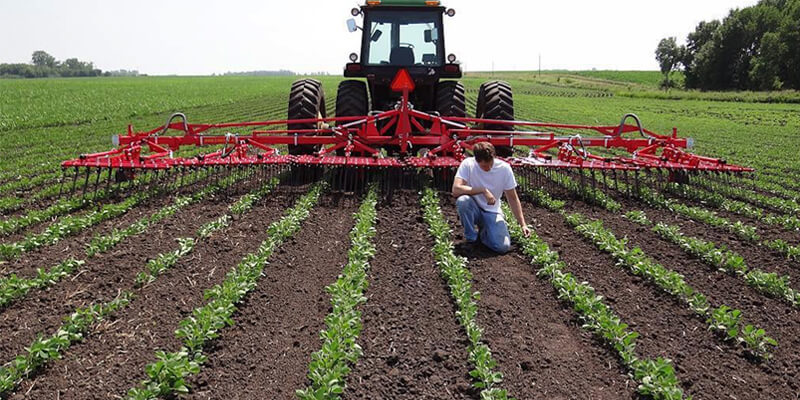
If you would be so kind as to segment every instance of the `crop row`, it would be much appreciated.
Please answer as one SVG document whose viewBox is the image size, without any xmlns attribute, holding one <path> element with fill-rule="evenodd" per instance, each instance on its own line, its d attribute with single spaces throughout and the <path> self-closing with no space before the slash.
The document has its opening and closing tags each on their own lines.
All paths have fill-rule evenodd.
<svg viewBox="0 0 800 400">
<path fill-rule="evenodd" d="M 68 336 L 58 333 L 46 341 L 39 338 L 26 349 L 26 353 L 17 357 L 11 363 L 0 369 L 0 396 L 16 387 L 24 377 L 35 372 L 40 367 L 59 358 L 62 352 L 68 348 L 71 344 L 82 340 L 92 324 L 107 316 L 121 308 L 125 307 L 136 298 L 132 292 L 124 291 L 118 298 L 108 303 L 93 305 L 89 307 L 77 310 L 64 326 L 58 332 L 69 332 Z M 250 210 L 254 203 L 271 191 L 277 184 L 277 179 L 273 179 L 258 189 L 243 197 L 229 208 L 230 215 L 226 214 L 218 219 L 205 225 L 198 230 L 199 239 L 187 238 L 177 239 L 180 248 L 172 252 L 160 255 L 148 262 L 144 270 L 138 274 L 134 286 L 138 288 L 147 283 L 154 281 L 158 275 L 175 264 L 182 257 L 191 252 L 200 239 L 206 238 L 215 232 L 227 226 L 231 215 L 242 215 Z"/>
<path fill-rule="evenodd" d="M 724 247 L 719 247 L 714 243 L 705 241 L 699 238 L 686 236 L 681 231 L 679 226 L 671 225 L 660 222 L 654 225 L 647 217 L 645 213 L 640 211 L 631 211 L 625 215 L 630 220 L 644 226 L 652 226 L 652 230 L 664 239 L 678 246 L 687 253 L 699 259 L 706 264 L 719 270 L 744 279 L 746 283 L 758 291 L 766 295 L 783 300 L 796 307 L 800 307 L 800 293 L 790 288 L 790 276 L 780 276 L 775 273 L 768 273 L 759 269 L 750 269 L 742 256 Z"/>
<path fill-rule="evenodd" d="M 350 233 L 351 245 L 348 255 L 348 260 L 337 280 L 325 289 L 331 294 L 331 311 L 325 318 L 325 329 L 319 334 L 323 342 L 320 350 L 311 355 L 308 377 L 311 382 L 309 387 L 296 391 L 296 397 L 306 400 L 338 399 L 346 387 L 345 378 L 362 354 L 361 348 L 356 342 L 362 330 L 362 318 L 358 307 L 367 301 L 364 292 L 368 285 L 367 274 L 370 267 L 369 262 L 376 252 L 376 247 L 371 241 L 375 234 L 375 222 L 377 218 L 376 206 L 378 197 L 377 186 L 372 186 L 355 216 L 355 225 Z"/>
<path fill-rule="evenodd" d="M 452 231 L 440 208 L 438 194 L 432 189 L 426 188 L 421 199 L 424 220 L 428 225 L 430 233 L 434 239 L 433 254 L 441 274 L 447 282 L 457 307 L 456 314 L 459 322 L 464 329 L 469 340 L 468 352 L 470 361 L 474 368 L 470 373 L 473 379 L 473 386 L 481 390 L 481 399 L 487 400 L 492 399 L 504 400 L 509 398 L 507 392 L 497 386 L 503 379 L 502 373 L 493 371 L 497 364 L 493 358 L 490 349 L 482 340 L 483 331 L 476 321 L 478 307 L 476 302 L 479 298 L 479 293 L 472 290 L 472 275 L 466 266 L 467 260 L 454 254 L 454 248 L 451 239 Z"/>
<path fill-rule="evenodd" d="M 125 214 L 134 207 L 144 202 L 156 194 L 160 188 L 152 188 L 145 191 L 137 192 L 119 203 L 105 205 L 98 210 L 89 212 L 83 215 L 69 216 L 49 226 L 41 233 L 27 235 L 24 239 L 18 242 L 0 244 L 0 259 L 10 260 L 19 257 L 22 253 L 36 249 L 47 245 L 51 245 L 66 237 L 71 236 L 100 223 Z M 189 174 L 192 181 L 198 179 L 203 174 L 198 171 Z M 179 183 L 172 183 L 165 188 L 168 191 L 178 187 Z"/>
<path fill-rule="evenodd" d="M 576 182 L 575 179 L 564 173 L 547 174 L 547 177 L 559 186 L 563 187 L 570 193 L 588 203 L 599 206 L 609 211 L 616 212 L 622 209 L 621 205 L 601 190 L 591 184 L 586 182 L 587 177 L 581 172 L 579 175 L 579 182 Z M 593 179 L 591 182 L 595 182 Z"/>
<path fill-rule="evenodd" d="M 97 189 L 90 199 L 86 196 L 76 196 L 60 200 L 43 210 L 34 209 L 21 216 L 8 218 L 0 222 L 0 236 L 16 233 L 32 225 L 52 219 L 84 208 L 89 206 L 93 206 L 98 202 L 113 197 L 118 191 L 118 187 L 106 187 Z M 184 185 L 191 184 L 201 179 L 203 175 L 196 173 L 182 179 Z M 137 186 L 145 185 L 147 181 L 146 177 L 139 175 L 128 185 Z M 170 185 L 172 189 L 177 188 L 173 185 Z"/>
<path fill-rule="evenodd" d="M 780 226 L 787 230 L 792 231 L 800 229 L 800 219 L 792 215 L 778 215 L 767 212 L 763 209 L 740 201 L 728 199 L 716 192 L 708 191 L 689 185 L 684 185 L 674 183 L 666 185 L 666 190 L 670 193 L 685 198 L 705 203 L 713 207 L 717 207 L 729 212 L 758 220 L 766 224 L 771 225 Z"/>
<path fill-rule="evenodd" d="M 323 189 L 323 185 L 317 184 L 296 202 L 295 206 L 287 212 L 282 219 L 270 225 L 267 230 L 267 239 L 263 241 L 257 251 L 248 255 L 235 267 L 228 272 L 223 282 L 205 291 L 206 304 L 192 311 L 192 315 L 181 321 L 175 335 L 183 343 L 180 349 L 174 352 L 156 351 L 156 361 L 146 366 L 147 379 L 138 387 L 128 390 L 127 399 L 155 399 L 159 397 L 172 397 L 189 391 L 185 381 L 188 376 L 198 373 L 202 364 L 207 359 L 203 354 L 204 346 L 219 336 L 222 329 L 234 324 L 232 317 L 237 305 L 256 287 L 267 261 L 276 249 L 297 232 L 319 198 Z"/>
<path fill-rule="evenodd" d="M 740 221 L 734 223 L 725 218 L 721 217 L 714 212 L 708 210 L 700 207 L 690 206 L 681 203 L 675 200 L 668 199 L 659 193 L 639 185 L 638 187 L 630 192 L 650 206 L 667 210 L 704 224 L 717 228 L 726 230 L 731 233 L 746 241 L 757 243 L 760 239 L 757 229 Z M 621 182 L 619 186 L 625 186 Z"/>
<path fill-rule="evenodd" d="M 636 341 L 639 335 L 620 319 L 588 283 L 580 282 L 570 273 L 566 272 L 566 265 L 559 258 L 558 253 L 551 250 L 547 244 L 533 231 L 529 238 L 523 235 L 521 227 L 512 217 L 510 210 L 504 203 L 504 210 L 512 238 L 520 245 L 522 253 L 531 258 L 531 263 L 539 268 L 537 275 L 548 280 L 557 291 L 559 299 L 569 303 L 581 319 L 583 328 L 592 332 L 601 340 L 613 348 L 624 364 L 633 380 L 637 382 L 639 394 L 658 400 L 683 399 L 683 394 L 671 361 L 663 358 L 651 359 L 640 358 L 636 353 Z M 547 201 L 548 196 L 543 196 L 538 199 Z"/>
<path fill-rule="evenodd" d="M 222 190 L 238 181 L 241 177 L 230 176 L 217 182 L 188 197 L 178 197 L 173 203 L 162 208 L 153 214 L 145 217 L 132 224 L 127 228 L 120 230 L 115 229 L 111 234 L 103 236 L 99 235 L 92 238 L 85 251 L 87 259 L 91 258 L 98 254 L 107 252 L 124 240 L 131 236 L 143 233 L 152 225 L 174 214 L 181 209 L 198 202 Z M 23 297 L 32 290 L 45 288 L 53 285 L 65 277 L 73 274 L 78 267 L 85 264 L 87 260 L 77 260 L 72 257 L 45 271 L 41 268 L 37 269 L 37 276 L 33 278 L 22 278 L 14 274 L 0 279 L 0 307 L 6 306 L 12 301 Z"/>
<path fill-rule="evenodd" d="M 642 276 L 669 294 L 686 303 L 693 312 L 699 316 L 705 318 L 710 330 L 721 332 L 725 340 L 735 340 L 744 343 L 748 351 L 754 356 L 761 359 L 766 359 L 770 357 L 769 347 L 777 345 L 774 339 L 767 336 L 763 329 L 759 329 L 751 325 L 742 325 L 740 318 L 741 313 L 737 310 L 732 310 L 724 305 L 712 310 L 706 296 L 691 287 L 680 274 L 666 268 L 649 258 L 640 248 L 628 249 L 626 239 L 617 239 L 612 232 L 604 228 L 601 220 L 587 221 L 581 214 L 574 214 L 566 216 L 568 222 L 579 233 L 594 244 L 599 249 L 612 255 L 620 266 L 625 266 L 629 271 L 638 276 Z"/>
<path fill-rule="evenodd" d="M 721 184 L 710 179 L 694 178 L 692 183 L 717 193 L 722 193 L 736 199 L 746 201 L 761 207 L 767 208 L 789 215 L 796 215 L 800 214 L 800 205 L 793 200 L 788 200 L 775 197 L 766 196 L 749 190 L 745 190 L 729 185 Z"/>
<path fill-rule="evenodd" d="M 740 221 L 733 223 L 727 219 L 719 216 L 715 213 L 699 207 L 692 207 L 681 204 L 673 200 L 668 200 L 661 195 L 644 188 L 639 188 L 638 195 L 645 203 L 658 208 L 664 208 L 691 219 L 708 225 L 714 227 L 726 230 L 731 233 L 748 242 L 759 244 L 776 252 L 792 260 L 800 260 L 800 246 L 794 246 L 781 239 L 760 241 L 762 240 L 755 227 L 745 224 Z"/>
<path fill-rule="evenodd" d="M 106 205 L 99 210 L 91 212 L 85 215 L 68 217 L 48 227 L 41 233 L 28 235 L 22 240 L 18 242 L 0 244 L 0 259 L 9 260 L 18 258 L 21 254 L 47 245 L 51 245 L 68 236 L 73 235 L 87 228 L 124 214 L 150 197 L 145 193 L 138 193 L 119 203 Z"/>
<path fill-rule="evenodd" d="M 67 317 L 65 323 L 51 336 L 47 338 L 39 337 L 27 348 L 25 354 L 17 356 L 10 362 L 0 368 L 0 396 L 11 391 L 26 377 L 48 363 L 60 358 L 62 352 L 68 348 L 74 343 L 82 340 L 93 324 L 102 320 L 119 309 L 126 306 L 131 300 L 131 292 L 122 292 L 117 298 L 109 302 L 101 304 L 94 304 L 84 308 L 77 309 L 74 313 Z"/>
<path fill-rule="evenodd" d="M 13 181 L 0 185 L 0 194 L 11 192 L 15 192 L 24 191 L 56 180 L 61 175 L 57 172 L 50 172 L 52 173 L 43 174 L 33 177 L 21 177 Z"/>
</svg>

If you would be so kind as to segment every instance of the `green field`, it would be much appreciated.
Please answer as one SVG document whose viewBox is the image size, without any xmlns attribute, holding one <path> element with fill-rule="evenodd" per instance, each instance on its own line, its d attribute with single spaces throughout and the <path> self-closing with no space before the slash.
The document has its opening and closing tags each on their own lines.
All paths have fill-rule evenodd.
<svg viewBox="0 0 800 400">
<path fill-rule="evenodd" d="M 165 173 L 103 169 L 62 171 L 61 162 L 84 153 L 111 150 L 111 134 L 157 129 L 173 112 L 184 112 L 191 123 L 285 120 L 292 77 L 166 77 L 0 80 L 0 334 L 0 398 L 86 398 L 97 392 L 124 399 L 262 397 L 311 399 L 372 398 L 609 398 L 793 398 L 800 365 L 797 336 L 800 319 L 800 289 L 797 285 L 800 257 L 800 160 L 800 95 L 796 93 L 712 93 L 658 90 L 659 73 L 650 71 L 548 71 L 542 74 L 526 72 L 470 73 L 464 79 L 468 115 L 474 115 L 481 82 L 503 78 L 513 86 L 516 120 L 615 127 L 626 113 L 636 113 L 650 131 L 694 138 L 696 153 L 755 168 L 756 174 L 728 175 L 645 170 L 630 172 L 514 166 L 530 237 L 506 206 L 512 249 L 504 256 L 466 242 L 455 207 L 461 201 L 432 189 L 438 175 L 405 167 L 402 172 L 296 167 L 304 158 L 293 158 L 285 165 L 198 168 L 180 166 Z M 338 77 L 321 77 L 329 116 L 334 115 Z M 179 149 L 179 158 L 211 152 L 208 146 Z M 575 134 L 575 129 L 553 128 L 559 136 Z M 622 150 L 593 148 L 602 157 Z"/>
<path fill-rule="evenodd" d="M 192 122 L 212 122 L 283 117 L 291 77 L 146 77 L 135 78 L 0 80 L 0 132 L 3 138 L 0 148 L 5 152 L 54 165 L 57 160 L 50 157 L 65 158 L 80 152 L 106 148 L 112 133 L 124 132 L 130 122 L 140 129 L 159 126 L 170 112 L 184 111 Z M 733 162 L 757 167 L 763 174 L 800 171 L 791 143 L 797 143 L 800 126 L 800 105 L 792 103 L 762 103 L 767 94 L 739 94 L 738 101 L 732 101 L 736 93 L 657 92 L 658 72 L 617 72 L 607 71 L 561 72 L 549 71 L 541 74 L 518 72 L 495 73 L 493 77 L 509 80 L 514 88 L 517 117 L 532 120 L 589 124 L 616 124 L 625 112 L 637 113 L 649 129 L 665 134 L 677 127 L 681 135 L 696 138 L 698 152 L 727 158 Z M 468 104 L 473 109 L 479 84 L 493 74 L 473 72 L 464 79 L 468 92 Z M 323 77 L 329 111 L 333 109 L 338 77 Z M 0 160 L 0 166 L 9 167 L 9 159 Z M 779 95 L 793 99 L 793 91 Z"/>
</svg>

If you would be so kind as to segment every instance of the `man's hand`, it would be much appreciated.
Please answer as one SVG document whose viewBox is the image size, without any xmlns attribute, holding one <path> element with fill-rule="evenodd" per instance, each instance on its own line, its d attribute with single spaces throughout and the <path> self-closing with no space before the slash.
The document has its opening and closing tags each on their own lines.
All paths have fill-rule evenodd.
<svg viewBox="0 0 800 400">
<path fill-rule="evenodd" d="M 484 195 L 486 199 L 488 205 L 493 205 L 496 203 L 496 199 L 493 194 L 488 190 L 490 189 L 484 189 Z"/>
<path fill-rule="evenodd" d="M 526 238 L 530 237 L 531 233 L 531 229 L 526 225 L 523 225 L 522 228 L 523 233 Z"/>
</svg>

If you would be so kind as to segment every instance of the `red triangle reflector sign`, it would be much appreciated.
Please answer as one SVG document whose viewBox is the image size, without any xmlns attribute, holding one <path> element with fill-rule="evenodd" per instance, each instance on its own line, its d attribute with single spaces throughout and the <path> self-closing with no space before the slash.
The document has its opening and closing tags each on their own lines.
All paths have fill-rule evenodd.
<svg viewBox="0 0 800 400">
<path fill-rule="evenodd" d="M 413 80 L 410 75 L 406 69 L 400 69 L 394 78 L 390 86 L 392 91 L 399 92 L 407 91 L 411 92 L 415 89 L 415 85 Z"/>
</svg>

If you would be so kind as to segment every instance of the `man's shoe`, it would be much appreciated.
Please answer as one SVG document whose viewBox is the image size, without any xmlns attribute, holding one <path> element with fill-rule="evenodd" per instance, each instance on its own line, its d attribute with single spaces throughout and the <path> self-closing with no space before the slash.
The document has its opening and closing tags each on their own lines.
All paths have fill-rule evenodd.
<svg viewBox="0 0 800 400">
<path fill-rule="evenodd" d="M 479 240 L 475 240 L 477 241 L 466 241 L 462 242 L 459 249 L 462 254 L 467 255 L 471 255 L 475 253 L 479 248 L 481 244 Z"/>
</svg>

